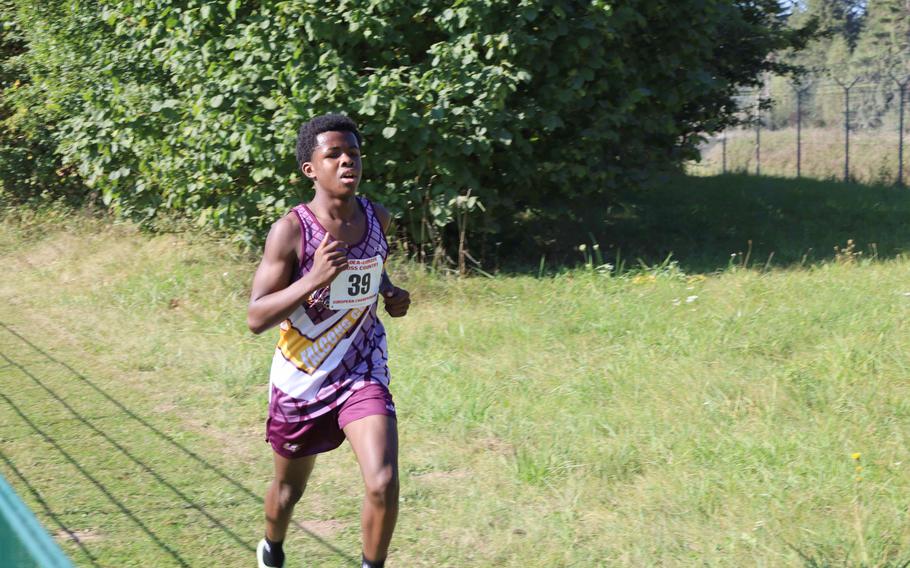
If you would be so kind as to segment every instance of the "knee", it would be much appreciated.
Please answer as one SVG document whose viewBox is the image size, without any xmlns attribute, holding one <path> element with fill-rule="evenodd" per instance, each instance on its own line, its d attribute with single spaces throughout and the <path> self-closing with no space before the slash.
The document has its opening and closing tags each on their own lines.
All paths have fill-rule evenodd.
<svg viewBox="0 0 910 568">
<path fill-rule="evenodd" d="M 374 473 L 365 479 L 366 496 L 369 501 L 376 506 L 384 508 L 397 506 L 398 499 L 399 485 L 398 474 L 397 469 L 391 466 L 387 466 Z"/>
<path fill-rule="evenodd" d="M 278 503 L 280 508 L 285 509 L 292 508 L 301 498 L 304 492 L 304 488 L 293 484 L 283 483 L 276 481 L 278 497 Z"/>
</svg>

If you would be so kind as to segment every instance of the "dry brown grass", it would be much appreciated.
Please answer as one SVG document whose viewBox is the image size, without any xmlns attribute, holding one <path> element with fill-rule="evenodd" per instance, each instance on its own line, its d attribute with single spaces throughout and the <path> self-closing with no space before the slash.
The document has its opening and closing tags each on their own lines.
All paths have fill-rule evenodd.
<svg viewBox="0 0 910 568">
<path fill-rule="evenodd" d="M 850 176 L 852 180 L 863 183 L 888 185 L 896 182 L 898 170 L 898 137 L 896 132 L 884 131 L 861 131 L 850 133 Z M 804 128 L 802 133 L 801 172 L 803 177 L 818 179 L 844 179 L 844 130 L 837 129 Z M 795 127 L 776 131 L 764 130 L 761 134 L 761 175 L 796 177 L 797 169 L 796 136 Z M 727 134 L 727 172 L 756 173 L 755 131 L 732 131 Z M 722 146 L 716 139 L 704 154 L 701 162 L 690 164 L 689 171 L 697 175 L 714 175 L 722 171 Z M 905 138 L 904 165 L 904 183 L 910 182 L 910 139 Z"/>
</svg>

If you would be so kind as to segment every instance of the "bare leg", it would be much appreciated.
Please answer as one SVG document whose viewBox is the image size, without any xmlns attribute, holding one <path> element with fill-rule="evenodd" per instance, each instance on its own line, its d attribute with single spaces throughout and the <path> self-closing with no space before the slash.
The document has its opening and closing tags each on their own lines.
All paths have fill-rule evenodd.
<svg viewBox="0 0 910 568">
<path fill-rule="evenodd" d="M 303 494 L 306 484 L 315 464 L 316 455 L 293 459 L 289 459 L 274 453 L 274 464 L 275 476 L 266 494 L 265 501 L 266 531 L 266 538 L 273 542 L 279 542 L 284 540 L 294 507 Z"/>
<path fill-rule="evenodd" d="M 371 415 L 345 425 L 344 432 L 352 447 L 360 466 L 366 490 L 362 511 L 362 525 L 363 555 L 370 561 L 385 561 L 398 514 L 399 487 L 397 458 L 398 452 L 397 421 L 394 417 L 383 415 Z"/>
</svg>

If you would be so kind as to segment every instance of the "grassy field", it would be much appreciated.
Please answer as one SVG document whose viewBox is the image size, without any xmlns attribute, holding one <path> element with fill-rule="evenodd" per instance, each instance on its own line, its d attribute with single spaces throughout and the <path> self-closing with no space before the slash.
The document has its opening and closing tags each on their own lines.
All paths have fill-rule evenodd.
<svg viewBox="0 0 910 568">
<path fill-rule="evenodd" d="M 831 258 L 777 264 L 736 255 L 728 248 L 726 216 L 712 230 L 698 224 L 705 211 L 718 210 L 716 184 L 727 184 L 730 209 L 751 207 L 750 180 L 733 177 L 684 181 L 686 209 L 653 226 L 661 212 L 639 205 L 637 230 L 628 220 L 630 259 L 650 226 L 676 228 L 651 231 L 654 252 L 678 240 L 700 260 L 643 267 L 621 273 L 576 268 L 541 277 L 518 275 L 457 280 L 400 264 L 395 277 L 416 299 L 408 318 L 386 321 L 401 435 L 402 511 L 388 566 L 904 566 L 910 559 L 910 291 L 909 229 L 896 227 L 876 259 L 861 234 L 876 214 L 889 219 L 907 206 L 907 197 L 878 193 L 853 186 L 832 189 L 838 204 L 855 203 L 854 224 L 824 229 L 826 209 L 795 190 L 786 202 L 803 217 L 778 216 L 774 208 L 753 210 L 754 227 L 793 227 L 775 238 L 800 235 Z M 245 328 L 245 308 L 253 263 L 231 247 L 196 235 L 145 235 L 131 226 L 52 210 L 34 213 L 19 210 L 0 220 L 0 467 L 1 471 L 79 566 L 251 566 L 254 546 L 262 532 L 261 496 L 270 476 L 270 449 L 263 440 L 267 374 L 276 334 L 251 335 Z M 359 551 L 360 480 L 351 451 L 345 446 L 320 458 L 288 540 L 289 566 L 355 566 Z M 859 248 L 833 253 L 845 234 L 859 239 Z M 685 240 L 680 218 L 690 216 L 690 231 L 711 233 Z"/>
</svg>

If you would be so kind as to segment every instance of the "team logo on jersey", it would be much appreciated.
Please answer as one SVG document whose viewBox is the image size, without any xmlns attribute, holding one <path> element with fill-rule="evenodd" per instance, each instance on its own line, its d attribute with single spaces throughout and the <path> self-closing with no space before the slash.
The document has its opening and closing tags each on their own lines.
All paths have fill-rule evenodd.
<svg viewBox="0 0 910 568">
<path fill-rule="evenodd" d="M 342 340 L 346 338 L 350 331 L 355 328 L 368 308 L 356 308 L 350 310 L 334 324 L 312 339 L 302 334 L 292 326 L 281 330 L 278 346 L 284 357 L 302 371 L 308 374 L 313 374 L 323 363 L 335 349 Z"/>
</svg>

